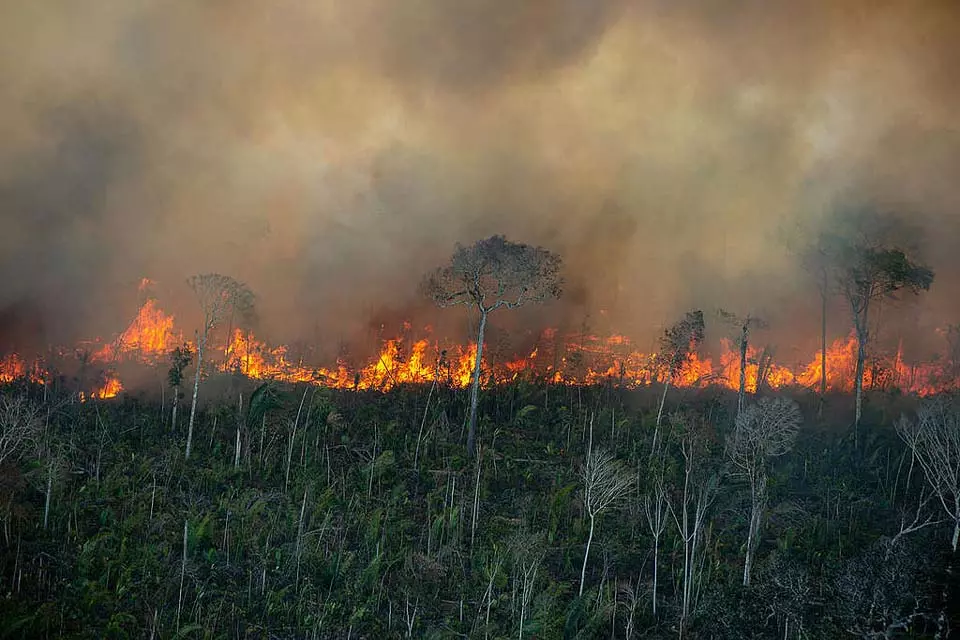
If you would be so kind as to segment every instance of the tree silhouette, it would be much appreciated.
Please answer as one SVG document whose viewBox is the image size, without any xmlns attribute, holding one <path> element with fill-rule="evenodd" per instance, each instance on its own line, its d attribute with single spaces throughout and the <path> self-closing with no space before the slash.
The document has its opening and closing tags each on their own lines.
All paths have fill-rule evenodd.
<svg viewBox="0 0 960 640">
<path fill-rule="evenodd" d="M 868 346 L 871 338 L 869 322 L 871 308 L 874 303 L 887 298 L 895 298 L 899 292 L 905 291 L 916 294 L 929 289 L 934 279 L 934 272 L 928 267 L 912 260 L 903 249 L 896 246 L 896 242 L 906 237 L 907 233 L 895 219 L 867 211 L 840 215 L 837 232 L 821 235 L 820 244 L 832 264 L 831 272 L 837 288 L 849 305 L 857 340 L 857 354 L 855 376 L 855 437 L 861 420 L 863 383 Z"/>
<path fill-rule="evenodd" d="M 495 235 L 467 247 L 457 244 L 449 263 L 428 274 L 421 283 L 422 291 L 441 307 L 464 305 L 475 308 L 479 315 L 476 357 L 472 385 L 467 450 L 470 457 L 475 454 L 477 410 L 484 337 L 488 315 L 501 307 L 516 308 L 528 303 L 537 303 L 560 296 L 562 283 L 560 274 L 561 260 L 559 256 L 543 248 L 510 242 L 502 236 Z"/>
<path fill-rule="evenodd" d="M 726 322 L 736 327 L 738 334 L 736 340 L 740 356 L 739 367 L 739 383 L 737 416 L 741 414 L 744 408 L 745 398 L 747 356 L 749 348 L 749 339 L 751 330 L 766 328 L 768 324 L 762 319 L 752 315 L 740 316 L 726 310 L 720 309 L 717 314 Z M 757 382 L 759 388 L 759 375 Z"/>
</svg>

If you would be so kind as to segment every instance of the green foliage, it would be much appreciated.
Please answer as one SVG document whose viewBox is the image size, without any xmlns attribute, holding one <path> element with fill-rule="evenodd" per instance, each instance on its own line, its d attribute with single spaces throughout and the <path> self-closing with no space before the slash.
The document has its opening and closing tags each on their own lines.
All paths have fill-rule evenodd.
<svg viewBox="0 0 960 640">
<path fill-rule="evenodd" d="M 609 388 L 553 389 L 547 405 L 543 387 L 527 383 L 486 393 L 480 458 L 465 459 L 460 438 L 463 401 L 448 389 L 435 389 L 427 425 L 432 434 L 414 469 L 416 441 L 428 389 L 415 387 L 388 393 L 310 391 L 296 435 L 290 440 L 303 389 L 268 383 L 242 390 L 246 412 L 240 468 L 233 461 L 237 397 L 229 396 L 199 414 L 196 454 L 187 462 L 156 408 L 144 401 L 52 405 L 46 440 L 64 456 L 64 472 L 53 489 L 48 529 L 42 529 L 46 461 L 33 453 L 0 474 L 0 637 L 164 638 L 303 637 L 405 637 L 409 620 L 415 637 L 517 637 L 525 569 L 530 590 L 524 616 L 524 638 L 624 637 L 627 610 L 622 584 L 641 582 L 633 629 L 650 637 L 674 637 L 677 617 L 673 572 L 683 562 L 683 547 L 671 520 L 660 542 L 660 613 L 655 620 L 649 612 L 652 540 L 639 501 L 629 499 L 600 523 L 582 599 L 576 597 L 588 523 L 578 490 L 591 413 L 595 416 L 594 446 L 608 449 L 634 469 L 640 494 L 650 490 L 652 465 L 661 465 L 668 493 L 674 501 L 683 482 L 682 438 L 696 437 L 697 476 L 721 482 L 704 534 L 701 607 L 694 613 L 694 631 L 717 638 L 782 637 L 785 624 L 805 637 L 841 637 L 849 625 L 883 624 L 912 609 L 920 611 L 916 624 L 938 613 L 932 595 L 943 586 L 940 555 L 950 537 L 937 525 L 897 542 L 887 571 L 882 561 L 903 512 L 915 507 L 922 477 L 915 471 L 907 485 L 907 459 L 896 478 L 903 447 L 889 424 L 877 424 L 857 450 L 842 429 L 803 424 L 793 451 L 772 459 L 768 468 L 769 518 L 759 546 L 753 587 L 739 587 L 749 491 L 746 483 L 724 472 L 723 444 L 733 425 L 707 416 L 733 416 L 734 397 L 697 396 L 667 422 L 664 459 L 650 458 L 649 445 L 658 393 L 612 394 Z M 188 520 L 186 565 L 183 556 L 183 521 Z M 882 606 L 871 619 L 872 591 Z M 901 579 L 907 599 L 895 587 Z"/>
</svg>

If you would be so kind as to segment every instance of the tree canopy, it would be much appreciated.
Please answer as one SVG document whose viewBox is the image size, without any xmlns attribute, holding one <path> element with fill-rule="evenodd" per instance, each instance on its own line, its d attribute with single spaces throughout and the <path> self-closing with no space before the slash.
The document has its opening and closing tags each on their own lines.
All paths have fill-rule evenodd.
<svg viewBox="0 0 960 640">
<path fill-rule="evenodd" d="M 449 263 L 428 274 L 421 285 L 423 290 L 440 308 L 463 304 L 476 307 L 486 314 L 500 307 L 515 308 L 529 302 L 538 302 L 561 296 L 563 281 L 560 272 L 562 262 L 560 257 L 544 248 L 508 241 L 504 236 L 495 235 L 468 246 L 457 244 Z"/>
</svg>

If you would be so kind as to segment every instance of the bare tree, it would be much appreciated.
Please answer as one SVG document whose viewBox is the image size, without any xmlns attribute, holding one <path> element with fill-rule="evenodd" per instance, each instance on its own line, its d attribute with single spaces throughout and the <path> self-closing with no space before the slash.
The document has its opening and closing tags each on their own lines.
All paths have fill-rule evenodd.
<svg viewBox="0 0 960 640">
<path fill-rule="evenodd" d="M 658 357 L 665 369 L 664 389 L 658 411 L 654 436 L 653 451 L 657 448 L 659 440 L 659 433 L 667 394 L 675 375 L 679 373 L 690 354 L 698 348 L 704 339 L 705 325 L 702 310 L 695 310 L 686 313 L 684 318 L 666 330 L 660 340 L 661 352 Z"/>
<path fill-rule="evenodd" d="M 751 508 L 743 575 L 743 586 L 750 586 L 752 566 L 767 505 L 767 463 L 770 458 L 786 454 L 793 446 L 802 417 L 797 403 L 787 398 L 762 398 L 758 403 L 748 407 L 737 417 L 734 429 L 727 441 L 726 454 L 741 475 L 746 477 L 750 485 Z"/>
<path fill-rule="evenodd" d="M 702 434 L 681 415 L 673 419 L 674 425 L 680 432 L 680 447 L 684 464 L 682 485 L 673 499 L 668 500 L 668 509 L 676 527 L 684 548 L 680 620 L 681 637 L 688 625 L 699 598 L 698 585 L 703 566 L 701 549 L 707 521 L 707 514 L 718 492 L 719 482 L 717 474 L 711 472 L 705 465 L 704 439 Z"/>
<path fill-rule="evenodd" d="M 736 327 L 738 332 L 736 342 L 739 352 L 739 385 L 737 415 L 741 414 L 744 408 L 746 388 L 746 371 L 750 332 L 754 329 L 766 328 L 767 324 L 764 320 L 749 314 L 742 317 L 722 309 L 717 312 L 722 319 Z"/>
<path fill-rule="evenodd" d="M 642 507 L 653 541 L 653 579 L 651 599 L 652 614 L 656 619 L 658 598 L 659 558 L 660 542 L 667 524 L 668 506 L 668 498 L 665 482 L 666 460 L 662 444 L 652 453 L 648 466 L 648 476 L 647 491 L 642 500 Z"/>
<path fill-rule="evenodd" d="M 24 450 L 33 443 L 40 433 L 41 429 L 41 422 L 37 409 L 25 395 L 10 396 L 0 395 L 0 464 L 9 458 L 21 455 Z"/>
<path fill-rule="evenodd" d="M 196 295 L 203 315 L 203 325 L 199 335 L 197 350 L 197 362 L 189 422 L 185 457 L 189 459 L 191 451 L 193 430 L 200 384 L 203 371 L 203 359 L 210 333 L 227 315 L 237 311 L 247 315 L 253 309 L 253 294 L 246 285 L 228 276 L 214 273 L 194 275 L 187 280 Z"/>
<path fill-rule="evenodd" d="M 562 279 L 560 275 L 561 260 L 559 256 L 543 248 L 508 241 L 502 236 L 492 236 L 467 247 L 457 244 L 449 263 L 428 274 L 421 284 L 422 291 L 441 307 L 464 305 L 475 308 L 479 315 L 476 356 L 472 385 L 467 450 L 470 457 L 475 454 L 477 411 L 485 328 L 489 314 L 502 307 L 513 308 L 558 297 L 561 292 Z"/>
<path fill-rule="evenodd" d="M 587 460 L 582 472 L 584 507 L 590 520 L 589 533 L 582 567 L 579 594 L 581 597 L 584 589 L 586 568 L 590 550 L 594 535 L 596 518 L 627 495 L 633 482 L 632 476 L 612 454 L 601 449 L 588 451 Z"/>
<path fill-rule="evenodd" d="M 944 511 L 954 524 L 951 541 L 952 549 L 956 553 L 960 539 L 960 407 L 955 400 L 949 401 L 942 398 L 934 398 L 923 402 L 918 411 L 916 423 L 903 417 L 897 424 L 898 433 L 912 450 L 928 482 L 939 500 Z"/>
<path fill-rule="evenodd" d="M 655 618 L 657 614 L 659 555 L 660 542 L 666 527 L 667 519 L 667 495 L 663 480 L 662 465 L 659 465 L 662 469 L 654 475 L 653 481 L 648 493 L 643 497 L 643 509 L 654 544 L 653 551 L 653 579 L 651 599 L 652 614 Z"/>
<path fill-rule="evenodd" d="M 527 531 L 524 528 L 513 535 L 509 545 L 513 562 L 513 574 L 514 590 L 519 592 L 520 608 L 518 619 L 518 640 L 522 640 L 524 627 L 535 589 L 537 578 L 544 554 L 541 536 Z"/>
<path fill-rule="evenodd" d="M 641 580 L 639 577 L 635 583 L 628 580 L 621 583 L 617 591 L 617 596 L 622 599 L 626 608 L 626 618 L 624 626 L 624 638 L 627 640 L 632 640 L 635 629 L 635 621 L 636 613 L 641 601 Z"/>
</svg>

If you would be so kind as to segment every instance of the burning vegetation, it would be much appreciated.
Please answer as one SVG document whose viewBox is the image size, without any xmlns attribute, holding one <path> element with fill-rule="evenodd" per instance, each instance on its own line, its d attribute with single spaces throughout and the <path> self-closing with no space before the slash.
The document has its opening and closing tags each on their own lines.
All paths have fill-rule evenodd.
<svg viewBox="0 0 960 640">
<path fill-rule="evenodd" d="M 331 388 L 386 391 L 398 385 L 440 383 L 463 389 L 470 385 L 476 361 L 476 345 L 450 342 L 433 336 L 430 326 L 417 333 L 408 323 L 395 336 L 382 341 L 376 354 L 356 363 L 343 358 L 325 367 L 291 357 L 288 346 L 271 346 L 247 329 L 235 328 L 211 349 L 211 360 L 221 373 L 235 373 L 253 379 L 312 384 Z M 510 358 L 491 356 L 487 350 L 481 361 L 481 381 L 486 384 L 506 384 L 523 379 L 570 385 L 590 385 L 610 383 L 627 388 L 645 387 L 663 381 L 667 366 L 656 352 L 641 350 L 624 335 L 599 336 L 587 333 L 563 334 L 549 327 L 535 337 L 530 351 Z M 88 394 L 101 399 L 116 397 L 124 388 L 115 370 L 121 364 L 138 363 L 145 366 L 166 367 L 174 347 L 186 344 L 195 352 L 196 346 L 153 298 L 145 302 L 127 328 L 116 339 L 95 349 L 63 352 L 106 370 L 106 376 Z M 944 355 L 925 363 L 906 360 L 901 344 L 889 354 L 877 353 L 865 370 L 866 389 L 893 389 L 925 396 L 957 388 L 957 380 L 948 347 L 953 331 L 946 330 Z M 772 349 L 749 345 L 746 352 L 745 385 L 746 393 L 795 387 L 817 389 L 822 373 L 820 350 L 795 363 L 778 361 Z M 718 355 L 711 357 L 693 349 L 687 353 L 672 384 L 686 389 L 715 385 L 732 390 L 739 390 L 741 355 L 735 340 L 721 339 Z M 826 378 L 828 392 L 853 392 L 858 345 L 854 333 L 831 342 L 826 353 Z M 43 385 L 50 378 L 49 368 L 40 357 L 30 362 L 14 352 L 0 359 L 0 383 L 24 380 Z"/>
</svg>

